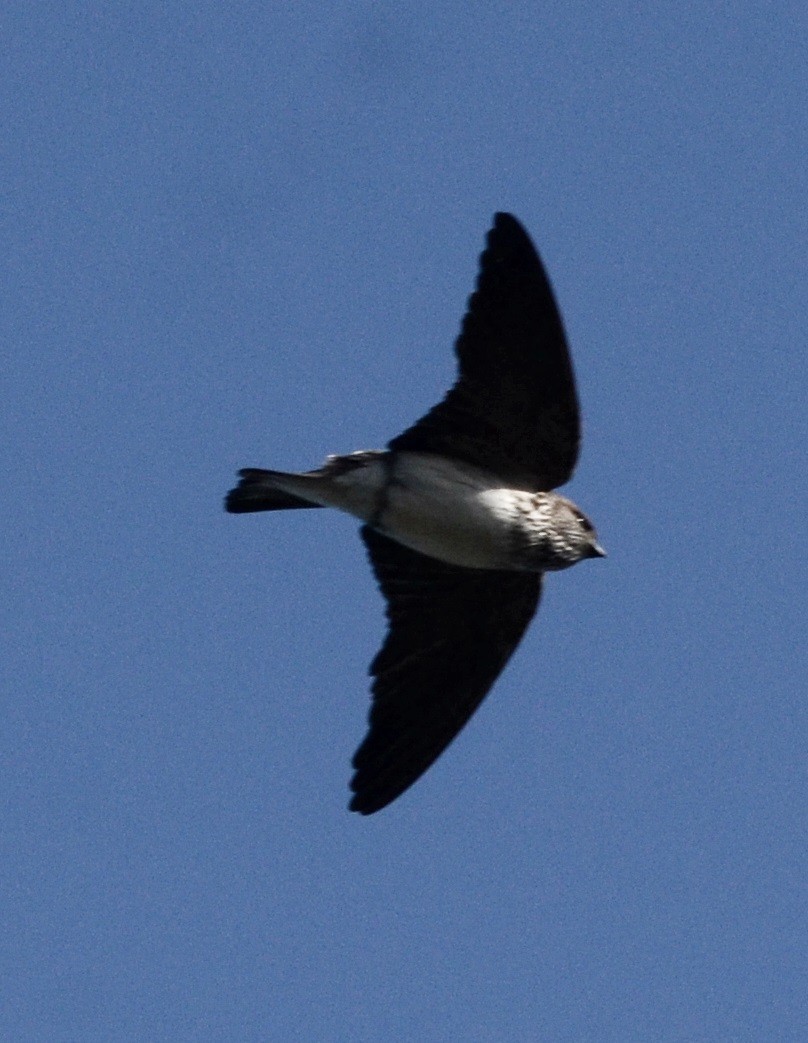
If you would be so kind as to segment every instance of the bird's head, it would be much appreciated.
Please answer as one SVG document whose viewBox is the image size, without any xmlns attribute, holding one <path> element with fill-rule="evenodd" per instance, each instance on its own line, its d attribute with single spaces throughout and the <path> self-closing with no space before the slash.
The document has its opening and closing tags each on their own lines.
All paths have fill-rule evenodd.
<svg viewBox="0 0 808 1043">
<path fill-rule="evenodd" d="M 599 544 L 595 528 L 585 514 L 571 501 L 555 493 L 537 493 L 534 498 L 533 528 L 534 536 L 530 541 L 533 561 L 543 570 L 559 570 L 567 568 L 586 558 L 604 557 L 606 553 Z"/>
</svg>

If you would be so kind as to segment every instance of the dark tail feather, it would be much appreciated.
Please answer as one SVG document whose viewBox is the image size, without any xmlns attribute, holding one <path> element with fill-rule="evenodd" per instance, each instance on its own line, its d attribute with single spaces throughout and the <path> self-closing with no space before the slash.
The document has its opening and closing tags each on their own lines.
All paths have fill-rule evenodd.
<svg viewBox="0 0 808 1043">
<path fill-rule="evenodd" d="M 231 513 L 244 513 L 279 510 L 313 508 L 321 506 L 272 487 L 271 478 L 275 472 L 258 469 L 244 469 L 239 471 L 240 483 L 228 493 L 225 500 L 225 509 Z"/>
</svg>

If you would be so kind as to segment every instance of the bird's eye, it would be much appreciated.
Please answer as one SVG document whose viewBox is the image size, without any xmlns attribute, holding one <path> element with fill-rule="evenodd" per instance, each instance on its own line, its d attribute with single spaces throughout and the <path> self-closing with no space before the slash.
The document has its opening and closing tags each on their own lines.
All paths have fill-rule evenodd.
<svg viewBox="0 0 808 1043">
<path fill-rule="evenodd" d="M 588 533 L 593 532 L 594 528 L 590 521 L 586 517 L 582 515 L 578 515 L 578 519 L 584 531 Z"/>
</svg>

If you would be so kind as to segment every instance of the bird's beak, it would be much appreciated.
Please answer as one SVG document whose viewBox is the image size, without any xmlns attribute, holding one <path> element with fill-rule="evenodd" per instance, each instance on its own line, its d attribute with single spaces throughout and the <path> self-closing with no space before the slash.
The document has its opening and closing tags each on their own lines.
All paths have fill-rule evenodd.
<svg viewBox="0 0 808 1043">
<path fill-rule="evenodd" d="M 606 551 L 597 543 L 592 544 L 590 548 L 590 557 L 606 557 L 607 555 Z"/>
</svg>

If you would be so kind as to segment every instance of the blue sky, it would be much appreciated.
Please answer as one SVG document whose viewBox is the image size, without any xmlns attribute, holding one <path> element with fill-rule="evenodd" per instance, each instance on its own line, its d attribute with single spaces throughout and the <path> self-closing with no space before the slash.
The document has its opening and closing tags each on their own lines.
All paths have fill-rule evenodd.
<svg viewBox="0 0 808 1043">
<path fill-rule="evenodd" d="M 9 1040 L 755 1041 L 808 1039 L 806 858 L 805 453 L 807 15 L 803 4 L 370 4 L 339 4 L 16 4 L 3 13 L 2 269 L 2 627 L 0 1035 Z M 383 609 L 352 520 L 332 512 L 230 518 L 220 504 L 240 465 L 309 468 L 329 453 L 381 446 L 439 399 L 454 376 L 452 348 L 491 215 L 512 210 L 536 239 L 558 294 L 575 360 L 585 423 L 584 451 L 569 493 L 595 521 L 610 557 L 549 578 L 538 619 L 484 706 L 438 764 L 394 806 L 368 820 L 347 813 L 349 759 L 363 733 L 368 705 L 367 666 L 383 634 Z"/>
</svg>

